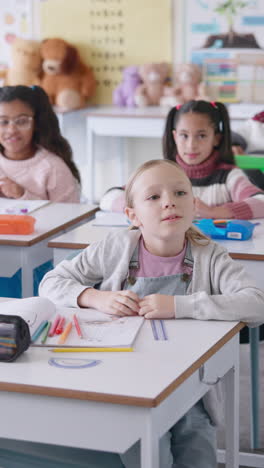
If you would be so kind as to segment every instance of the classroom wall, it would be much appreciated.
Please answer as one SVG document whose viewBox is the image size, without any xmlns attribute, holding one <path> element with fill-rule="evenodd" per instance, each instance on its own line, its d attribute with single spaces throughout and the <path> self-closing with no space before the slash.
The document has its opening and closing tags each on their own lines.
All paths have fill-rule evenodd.
<svg viewBox="0 0 264 468">
<path fill-rule="evenodd" d="M 97 93 L 94 102 L 98 104 L 111 104 L 112 89 L 119 83 L 122 75 L 121 71 L 124 66 L 149 62 L 158 62 L 163 61 L 172 62 L 172 36 L 171 31 L 172 15 L 171 0 L 46 0 L 40 4 L 40 21 L 41 37 L 62 37 L 77 46 L 85 62 L 92 65 L 99 83 Z"/>
</svg>

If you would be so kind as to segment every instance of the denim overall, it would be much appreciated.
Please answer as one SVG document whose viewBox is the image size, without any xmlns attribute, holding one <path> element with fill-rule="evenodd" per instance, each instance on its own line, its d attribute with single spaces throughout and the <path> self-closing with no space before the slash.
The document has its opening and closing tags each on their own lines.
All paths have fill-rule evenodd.
<svg viewBox="0 0 264 468">
<path fill-rule="evenodd" d="M 214 468 L 217 466 L 216 455 L 216 430 L 203 406 L 202 399 L 197 404 L 186 413 L 160 440 L 160 467 L 165 468 Z M 191 279 L 191 273 L 181 273 L 168 276 L 156 277 L 133 277 L 133 270 L 139 268 L 138 251 L 138 244 L 130 260 L 129 269 L 130 274 L 125 282 L 123 289 L 128 289 L 134 292 L 141 298 L 148 295 L 157 293 L 168 295 L 185 295 Z M 120 456 L 126 468 L 140 468 L 140 447 L 138 442 L 123 455 Z M 193 261 L 190 244 L 188 241 L 183 265 L 189 267 L 188 272 L 192 271 Z"/>
</svg>

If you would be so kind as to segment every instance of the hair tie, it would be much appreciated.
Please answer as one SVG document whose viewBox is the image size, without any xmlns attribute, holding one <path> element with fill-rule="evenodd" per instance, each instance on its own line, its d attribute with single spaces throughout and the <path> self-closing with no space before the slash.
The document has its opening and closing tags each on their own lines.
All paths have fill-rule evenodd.
<svg viewBox="0 0 264 468">
<path fill-rule="evenodd" d="M 178 110 L 180 109 L 182 105 L 180 104 L 179 104 L 174 107 Z"/>
<path fill-rule="evenodd" d="M 35 87 L 37 86 L 33 85 L 29 87 L 33 90 L 37 88 Z"/>
<path fill-rule="evenodd" d="M 211 101 L 210 103 L 215 109 L 219 109 L 218 108 L 215 101 Z"/>
</svg>

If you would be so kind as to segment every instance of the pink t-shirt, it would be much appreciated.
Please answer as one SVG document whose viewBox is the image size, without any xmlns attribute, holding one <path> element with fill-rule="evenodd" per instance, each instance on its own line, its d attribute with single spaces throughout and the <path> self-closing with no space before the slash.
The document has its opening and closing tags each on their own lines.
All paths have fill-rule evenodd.
<svg viewBox="0 0 264 468">
<path fill-rule="evenodd" d="M 161 257 L 150 253 L 145 247 L 144 242 L 141 235 L 139 242 L 139 269 L 130 269 L 130 275 L 136 277 L 154 277 L 169 276 L 184 273 L 190 274 L 192 270 L 190 266 L 183 264 L 186 252 L 186 242 L 183 249 L 178 255 L 171 257 Z"/>
</svg>

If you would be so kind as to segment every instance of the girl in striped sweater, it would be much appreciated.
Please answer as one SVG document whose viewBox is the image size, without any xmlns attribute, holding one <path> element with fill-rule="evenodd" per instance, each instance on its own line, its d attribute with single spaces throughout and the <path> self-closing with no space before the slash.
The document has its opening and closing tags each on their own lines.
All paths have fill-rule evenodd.
<svg viewBox="0 0 264 468">
<path fill-rule="evenodd" d="M 248 219 L 264 217 L 264 191 L 252 184 L 244 172 L 235 166 L 231 143 L 231 135 L 229 117 L 226 107 L 221 102 L 209 102 L 201 100 L 193 100 L 171 109 L 167 117 L 163 139 L 163 155 L 165 159 L 175 160 L 184 170 L 190 179 L 193 187 L 193 192 L 195 199 L 195 216 L 205 218 L 225 218 Z M 101 201 L 101 209 L 117 211 L 122 211 L 124 204 L 124 188 L 113 188 L 105 194 Z"/>
<path fill-rule="evenodd" d="M 176 161 L 185 171 L 191 180 L 195 199 L 196 216 L 208 218 L 226 218 L 247 219 L 264 217 L 264 195 L 263 191 L 251 183 L 243 171 L 234 165 L 234 159 L 231 147 L 231 137 L 229 117 L 226 107 L 220 102 L 193 101 L 171 109 L 168 115 L 163 140 L 163 150 L 164 158 Z"/>
</svg>

